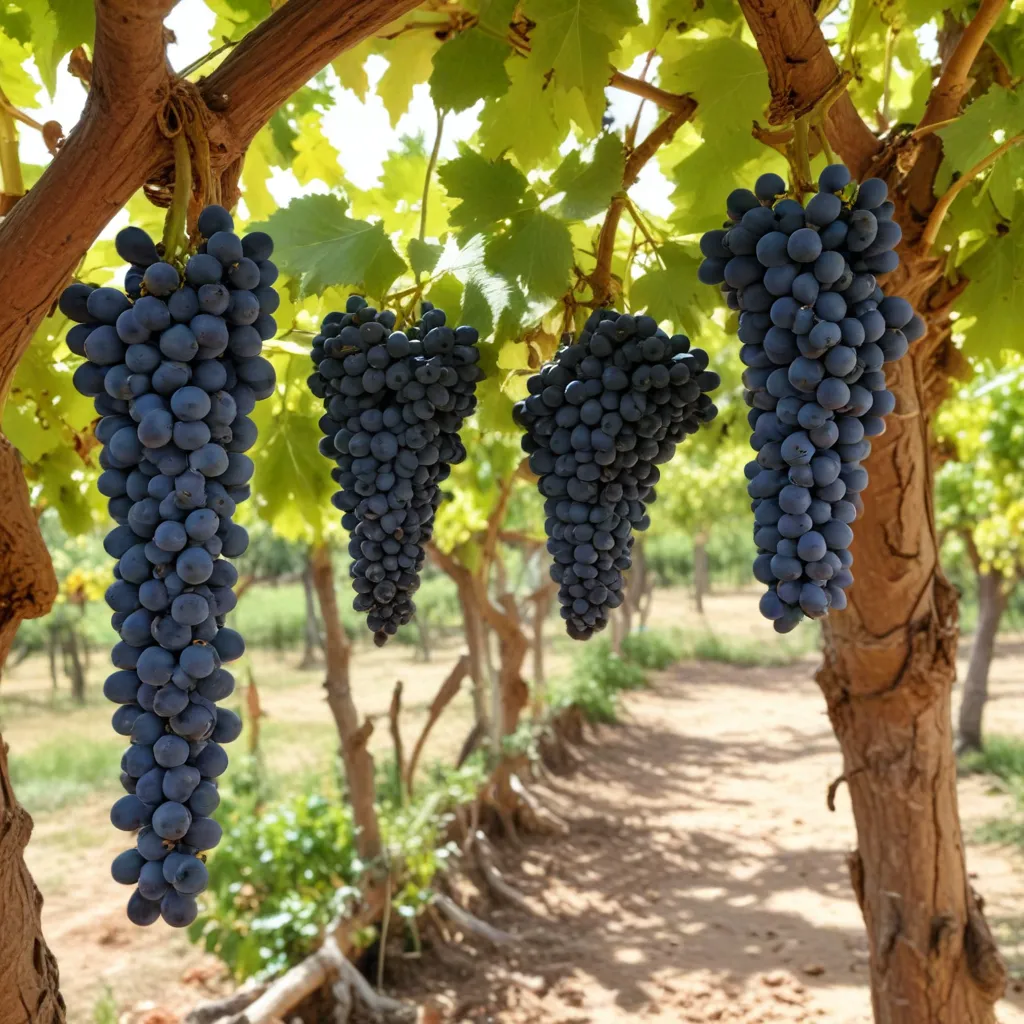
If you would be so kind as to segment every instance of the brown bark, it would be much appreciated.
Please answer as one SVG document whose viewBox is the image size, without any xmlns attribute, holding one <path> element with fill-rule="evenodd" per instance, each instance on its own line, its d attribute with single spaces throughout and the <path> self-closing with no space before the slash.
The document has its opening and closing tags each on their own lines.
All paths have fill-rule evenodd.
<svg viewBox="0 0 1024 1024">
<path fill-rule="evenodd" d="M 79 652 L 79 638 L 74 623 L 68 622 L 64 628 L 66 664 L 66 669 L 70 677 L 72 698 L 76 703 L 85 704 L 86 677 Z"/>
<path fill-rule="evenodd" d="M 59 991 L 58 966 L 42 935 L 40 917 L 42 898 L 24 862 L 24 851 L 32 831 L 32 818 L 18 802 L 10 781 L 6 744 L 0 735 L 0 1024 L 35 1024 L 65 1021 L 65 1007 Z M 27 488 L 17 454 L 4 437 L 0 436 L 0 494 L 9 498 L 9 514 L 0 516 L 0 668 L 4 664 L 21 620 L 45 615 L 57 594 L 57 582 L 35 518 L 30 508 Z"/>
<path fill-rule="evenodd" d="M 695 603 L 697 611 L 702 614 L 704 610 L 703 599 L 710 589 L 709 584 L 709 569 L 707 549 L 707 535 L 703 532 L 698 532 L 694 538 L 694 591 Z"/>
<path fill-rule="evenodd" d="M 431 544 L 428 551 L 433 561 L 455 583 L 463 621 L 463 629 L 468 651 L 468 671 L 471 679 L 475 719 L 482 730 L 482 735 L 490 735 L 490 715 L 488 709 L 485 645 L 486 640 L 482 618 L 476 602 L 471 573 L 451 556 Z"/>
<path fill-rule="evenodd" d="M 310 669 L 319 663 L 319 653 L 323 648 L 323 643 L 316 605 L 315 592 L 312 581 L 312 572 L 307 554 L 307 563 L 302 572 L 302 578 L 305 606 L 304 638 L 303 655 L 298 667 L 302 669 Z"/>
<path fill-rule="evenodd" d="M 172 163 L 170 145 L 158 130 L 156 116 L 172 90 L 162 22 L 176 0 L 96 0 L 96 26 L 90 90 L 84 113 L 39 181 L 13 208 L 0 224 L 0 281 L 5 282 L 0 310 L 0 410 L 35 331 L 99 232 L 148 178 Z M 213 90 L 227 95 L 227 109 L 213 129 L 215 170 L 236 163 L 256 131 L 291 93 L 338 54 L 414 6 L 419 0 L 291 0 L 238 47 L 211 78 Z M 40 897 L 21 856 L 31 830 L 31 820 L 12 794 L 5 755 L 0 756 L 0 1024 L 64 1020 L 56 965 L 42 937 L 39 918 Z M 52 567 L 33 516 L 18 459 L 6 438 L 0 435 L 0 667 L 4 665 L 20 621 L 47 613 L 57 592 Z M 28 250 L 36 257 L 27 265 L 23 256 Z"/>
<path fill-rule="evenodd" d="M 887 293 L 904 295 L 925 317 L 929 330 L 904 359 L 889 368 L 889 386 L 897 398 L 897 410 L 865 463 L 872 480 L 854 533 L 855 577 L 847 611 L 830 616 L 825 627 L 824 662 L 817 675 L 842 752 L 858 835 L 858 850 L 850 856 L 852 881 L 867 925 L 874 1015 L 879 1024 L 992 1024 L 1006 973 L 967 878 L 958 812 L 951 707 L 957 636 L 956 594 L 940 570 L 933 510 L 931 419 L 959 365 L 949 337 L 948 311 L 956 294 L 941 280 L 941 266 L 919 242 L 933 200 L 936 136 L 883 150 L 846 100 L 835 103 L 827 127 L 831 142 L 857 177 L 869 172 L 888 178 L 904 235 L 901 269 L 885 279 Z M 773 96 L 773 121 L 811 109 L 839 75 L 810 8 L 799 0 L 740 0 L 768 68 Z M 965 32 L 946 66 L 955 68 L 945 79 L 964 77 L 978 49 Z M 905 167 L 916 158 L 912 180 L 904 180 Z M 988 17 L 992 4 L 986 0 L 978 17 Z"/>
<path fill-rule="evenodd" d="M 978 606 L 978 619 L 965 678 L 958 717 L 957 740 L 958 750 L 981 750 L 983 710 L 988 698 L 988 679 L 1000 622 L 1007 606 L 1008 600 L 1001 573 L 980 570 L 977 574 Z"/>
<path fill-rule="evenodd" d="M 447 707 L 459 692 L 462 682 L 469 670 L 469 657 L 462 654 L 444 681 L 431 703 L 428 713 L 428 717 L 418 738 L 404 773 L 406 789 L 411 798 L 413 793 L 416 772 L 423 749 L 432 729 Z"/>
<path fill-rule="evenodd" d="M 373 726 L 369 720 L 361 722 L 351 693 L 349 672 L 351 648 L 340 618 L 330 549 L 322 543 L 313 548 L 311 560 L 314 584 L 319 600 L 325 626 L 326 678 L 324 683 L 328 704 L 337 725 L 354 821 L 357 829 L 357 851 L 366 863 L 381 856 L 382 845 L 375 803 L 374 762 L 367 746 Z"/>
<path fill-rule="evenodd" d="M 400 798 L 403 793 L 403 781 L 405 777 L 405 763 L 400 721 L 403 686 L 402 680 L 397 680 L 394 688 L 388 714 L 390 735 L 391 735 L 394 756 L 397 788 Z"/>
</svg>

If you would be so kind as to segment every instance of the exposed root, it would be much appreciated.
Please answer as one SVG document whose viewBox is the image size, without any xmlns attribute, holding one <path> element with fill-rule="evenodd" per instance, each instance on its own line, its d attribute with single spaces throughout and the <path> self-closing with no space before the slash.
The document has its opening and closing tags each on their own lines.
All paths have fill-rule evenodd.
<svg viewBox="0 0 1024 1024">
<path fill-rule="evenodd" d="M 566 836 L 571 831 L 568 823 L 553 811 L 544 805 L 536 795 L 529 790 L 515 774 L 509 774 L 509 785 L 519 804 L 517 809 L 520 820 L 529 831 L 540 834 Z"/>
<path fill-rule="evenodd" d="M 496 928 L 467 911 L 446 895 L 437 892 L 434 898 L 434 906 L 460 930 L 464 933 L 473 935 L 486 941 L 497 948 L 514 943 L 516 938 L 511 934 Z"/>
<path fill-rule="evenodd" d="M 226 997 L 199 1004 L 188 1013 L 184 1019 L 184 1024 L 215 1024 L 223 1018 L 237 1014 L 246 1009 L 268 989 L 268 983 L 260 983 L 237 991 Z"/>
<path fill-rule="evenodd" d="M 477 830 L 473 835 L 473 846 L 475 850 L 477 863 L 490 893 L 533 916 L 534 912 L 524 895 L 506 880 L 494 861 L 494 852 L 488 839 L 482 831 Z"/>
</svg>

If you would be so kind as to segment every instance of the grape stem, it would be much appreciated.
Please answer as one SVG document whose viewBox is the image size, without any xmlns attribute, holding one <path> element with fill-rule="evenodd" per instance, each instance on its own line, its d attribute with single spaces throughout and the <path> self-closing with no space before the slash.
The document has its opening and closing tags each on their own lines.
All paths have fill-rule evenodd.
<svg viewBox="0 0 1024 1024">
<path fill-rule="evenodd" d="M 197 70 L 222 53 L 238 45 L 239 40 L 232 40 L 225 37 L 222 45 L 212 50 L 192 63 L 177 73 L 179 77 L 184 78 L 193 73 Z"/>
<path fill-rule="evenodd" d="M 432 149 L 426 169 L 422 195 L 418 238 L 421 243 L 425 241 L 427 221 L 429 196 L 433 177 L 437 162 L 442 138 L 445 119 L 447 112 L 443 109 L 437 108 L 436 113 L 437 125 Z M 417 288 L 420 283 L 421 272 L 417 271 L 415 276 Z"/>
<path fill-rule="evenodd" d="M 164 259 L 170 263 L 175 256 L 185 252 L 187 248 L 187 240 L 185 229 L 189 202 L 191 198 L 192 184 L 192 167 L 187 138 L 183 127 L 172 137 L 175 161 L 175 180 L 172 200 L 167 216 L 163 235 Z"/>
<path fill-rule="evenodd" d="M 642 215 L 628 195 L 624 195 L 624 204 L 634 224 L 639 230 L 651 248 L 655 256 L 663 267 L 665 266 L 660 254 L 659 244 L 654 238 L 649 226 Z"/>
<path fill-rule="evenodd" d="M 946 214 L 959 193 L 972 181 L 989 168 L 1003 155 L 1017 145 L 1024 141 L 1024 133 L 1020 133 L 1008 139 L 959 177 L 940 198 L 931 212 L 922 236 L 922 247 L 927 252 L 934 244 Z"/>
</svg>

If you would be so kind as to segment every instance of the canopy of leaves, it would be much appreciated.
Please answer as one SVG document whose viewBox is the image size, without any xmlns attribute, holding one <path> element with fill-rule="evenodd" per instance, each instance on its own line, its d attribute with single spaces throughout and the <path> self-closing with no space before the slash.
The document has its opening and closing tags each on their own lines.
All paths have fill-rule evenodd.
<svg viewBox="0 0 1024 1024">
<path fill-rule="evenodd" d="M 725 505 L 740 508 L 745 499 L 736 481 L 746 425 L 729 409 L 739 389 L 737 367 L 727 359 L 729 321 L 712 291 L 696 284 L 699 232 L 721 221 L 727 191 L 786 163 L 751 135 L 752 122 L 765 122 L 769 78 L 737 5 L 720 0 L 429 0 L 338 59 L 284 104 L 255 139 L 243 168 L 239 224 L 259 224 L 275 236 L 281 275 L 280 339 L 269 348 L 281 379 L 278 394 L 261 408 L 254 510 L 282 536 L 309 542 L 333 528 L 329 466 L 317 453 L 316 405 L 305 390 L 308 344 L 322 317 L 356 290 L 414 320 L 421 298 L 443 306 L 452 320 L 477 325 L 488 378 L 480 388 L 473 466 L 456 472 L 440 541 L 452 547 L 471 542 L 500 481 L 519 461 L 510 403 L 522 395 L 526 375 L 549 357 L 563 331 L 579 327 L 591 309 L 599 238 L 611 199 L 621 194 L 627 156 L 667 112 L 635 95 L 636 79 L 697 100 L 697 114 L 660 147 L 639 176 L 605 255 L 619 306 L 648 312 L 711 350 L 724 377 L 720 427 L 688 445 L 689 465 L 672 464 L 662 488 L 663 522 L 694 525 Z M 1024 295 L 1024 151 L 1013 145 L 958 194 L 939 238 L 950 274 L 972 279 L 959 300 L 959 329 L 971 354 L 993 358 L 1020 344 Z M 79 531 L 104 514 L 91 482 L 97 467 L 90 437 L 91 408 L 69 386 L 76 361 L 62 341 L 67 325 L 57 316 L 42 325 L 3 411 L 3 428 L 20 450 L 36 500 L 59 506 L 66 528 Z M 823 24 L 837 59 L 852 72 L 851 95 L 869 125 L 881 132 L 919 117 L 935 77 L 934 40 L 947 15 L 923 0 L 857 1 L 833 9 Z M 941 191 L 1021 130 L 1024 14 L 1014 3 L 996 26 L 964 116 L 941 129 L 945 158 L 937 186 Z M 74 46 L 92 46 L 92 4 L 60 0 L 11 0 L 0 9 L 0 85 L 10 102 L 32 113 L 56 89 L 58 69 Z M 213 13 L 209 40 L 187 39 L 195 56 L 241 37 L 271 14 L 272 0 L 186 0 Z M 99 284 L 119 280 L 123 270 L 109 240 L 101 241 L 86 256 L 80 275 Z M 128 207 L 129 220 L 159 235 L 162 215 L 139 194 Z M 610 84 L 616 72 L 635 80 L 627 91 Z M 203 74 L 226 55 L 218 53 L 192 74 Z M 966 5 L 954 3 L 949 17 L 966 18 Z"/>
</svg>

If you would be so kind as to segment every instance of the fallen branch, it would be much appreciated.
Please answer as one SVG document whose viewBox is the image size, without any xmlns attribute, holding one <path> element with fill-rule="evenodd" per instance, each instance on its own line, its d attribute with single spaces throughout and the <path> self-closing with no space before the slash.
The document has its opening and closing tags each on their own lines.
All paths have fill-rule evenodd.
<svg viewBox="0 0 1024 1024">
<path fill-rule="evenodd" d="M 535 913 L 524 895 L 506 880 L 494 861 L 494 850 L 483 831 L 476 830 L 472 835 L 477 862 L 484 880 L 492 894 L 530 914 Z"/>
<path fill-rule="evenodd" d="M 515 937 L 509 933 L 496 928 L 481 920 L 471 913 L 460 906 L 446 895 L 438 893 L 434 898 L 434 906 L 457 927 L 465 933 L 471 934 L 483 939 L 496 947 L 507 945 L 515 941 Z"/>
<path fill-rule="evenodd" d="M 458 660 L 436 694 L 429 709 L 428 718 L 416 742 L 405 773 L 405 783 L 408 794 L 412 797 L 416 770 L 426 741 L 431 731 L 445 709 L 458 693 L 462 683 L 469 670 L 469 656 L 465 653 Z"/>
</svg>

